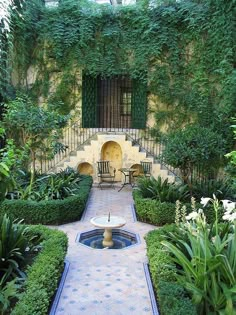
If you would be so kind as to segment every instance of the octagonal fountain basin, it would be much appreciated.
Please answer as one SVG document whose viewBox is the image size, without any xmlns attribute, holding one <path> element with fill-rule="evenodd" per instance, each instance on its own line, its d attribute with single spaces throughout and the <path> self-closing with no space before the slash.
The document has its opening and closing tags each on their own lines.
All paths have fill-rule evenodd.
<svg viewBox="0 0 236 315">
<path fill-rule="evenodd" d="M 112 239 L 113 243 L 112 246 L 105 246 L 103 245 L 104 235 L 104 229 L 96 229 L 85 232 L 80 233 L 77 237 L 77 242 L 94 249 L 124 249 L 129 247 L 140 243 L 139 237 L 137 234 L 121 229 L 114 229 L 116 228 L 112 229 Z"/>
</svg>

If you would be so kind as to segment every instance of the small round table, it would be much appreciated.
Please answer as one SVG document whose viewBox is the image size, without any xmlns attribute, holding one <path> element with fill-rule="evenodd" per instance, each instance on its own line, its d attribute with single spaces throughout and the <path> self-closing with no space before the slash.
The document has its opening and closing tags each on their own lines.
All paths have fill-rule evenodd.
<svg viewBox="0 0 236 315">
<path fill-rule="evenodd" d="M 124 177 L 124 181 L 121 187 L 118 191 L 118 192 L 122 190 L 126 185 L 131 185 L 132 188 L 134 185 L 132 183 L 133 176 L 132 176 L 135 171 L 137 171 L 137 169 L 131 168 L 120 168 L 119 171 L 122 172 L 125 178 Z"/>
</svg>

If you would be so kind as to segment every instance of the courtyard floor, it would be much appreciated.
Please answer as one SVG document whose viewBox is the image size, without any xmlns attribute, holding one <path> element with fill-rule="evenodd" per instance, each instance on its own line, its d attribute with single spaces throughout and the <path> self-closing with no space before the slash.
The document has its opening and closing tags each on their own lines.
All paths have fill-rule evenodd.
<svg viewBox="0 0 236 315">
<path fill-rule="evenodd" d="M 146 245 L 144 239 L 145 234 L 154 228 L 153 226 L 136 221 L 133 205 L 132 190 L 128 185 L 118 192 L 118 185 L 115 189 L 109 188 L 100 189 L 95 187 L 92 188 L 85 213 L 80 221 L 60 226 L 59 229 L 63 231 L 68 235 L 69 241 L 68 253 L 66 259 L 68 262 L 67 272 L 62 290 L 59 290 L 50 315 L 126 315 L 130 314 L 141 315 L 157 315 L 158 311 L 153 296 L 149 275 L 147 269 Z M 99 216 L 108 215 L 109 211 L 111 215 L 123 216 L 127 223 L 122 229 L 138 234 L 140 243 L 124 249 L 92 249 L 77 242 L 78 236 L 81 232 L 95 229 L 90 223 L 90 219 L 95 216 Z"/>
</svg>

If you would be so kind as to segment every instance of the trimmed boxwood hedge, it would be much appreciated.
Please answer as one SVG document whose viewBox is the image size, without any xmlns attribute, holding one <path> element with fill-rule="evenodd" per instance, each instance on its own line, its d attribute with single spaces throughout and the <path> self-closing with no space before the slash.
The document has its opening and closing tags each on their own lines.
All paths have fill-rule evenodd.
<svg viewBox="0 0 236 315">
<path fill-rule="evenodd" d="M 49 228 L 41 226 L 31 226 L 30 231 L 34 234 L 39 235 L 42 239 L 42 249 L 31 266 L 26 270 L 27 277 L 24 291 L 20 296 L 19 300 L 10 315 L 45 315 L 49 313 L 50 304 L 53 297 L 58 286 L 58 283 L 64 268 L 64 260 L 66 255 L 68 244 L 68 239 L 65 233 L 61 231 L 49 229 Z"/>
<path fill-rule="evenodd" d="M 167 224 L 171 224 L 175 222 L 175 215 L 176 205 L 173 203 L 165 202 L 161 202 L 157 200 L 149 198 L 144 198 L 139 190 L 133 190 L 133 198 L 134 200 L 136 213 L 138 220 L 147 223 L 158 226 L 161 226 Z M 211 223 L 215 221 L 215 211 L 212 204 L 209 203 L 203 210 L 206 217 L 207 223 Z M 220 207 L 218 214 L 218 219 L 221 220 L 224 212 L 223 207 Z M 185 203 L 186 207 L 186 212 L 187 214 L 192 211 L 191 204 L 189 203 Z M 202 204 L 196 203 L 196 209 L 202 208 Z"/>
<path fill-rule="evenodd" d="M 149 266 L 154 289 L 156 294 L 161 314 L 164 315 L 197 315 L 196 307 L 192 303 L 185 289 L 181 285 L 177 284 L 176 279 L 176 275 L 175 270 L 167 267 L 171 261 L 168 252 L 163 249 L 161 242 L 163 239 L 163 231 L 172 231 L 176 228 L 175 225 L 167 225 L 163 227 L 152 231 L 148 233 L 146 237 L 147 249 L 147 254 L 149 261 Z"/>
<path fill-rule="evenodd" d="M 143 222 L 148 223 L 159 226 L 161 225 L 174 223 L 175 219 L 175 204 L 171 203 L 164 202 L 160 202 L 160 201 L 147 198 L 143 198 L 141 194 L 138 190 L 134 190 L 133 193 L 133 197 L 134 199 L 136 212 L 138 220 L 139 220 Z"/>
<path fill-rule="evenodd" d="M 57 225 L 63 224 L 75 221 L 80 219 L 86 205 L 86 204 L 92 184 L 92 177 L 88 176 L 83 178 L 81 182 L 80 187 L 77 194 L 62 200 L 37 201 L 23 200 L 4 200 L 0 205 L 0 215 L 7 213 L 10 218 L 17 219 L 23 219 L 25 224 L 34 224 Z"/>
</svg>

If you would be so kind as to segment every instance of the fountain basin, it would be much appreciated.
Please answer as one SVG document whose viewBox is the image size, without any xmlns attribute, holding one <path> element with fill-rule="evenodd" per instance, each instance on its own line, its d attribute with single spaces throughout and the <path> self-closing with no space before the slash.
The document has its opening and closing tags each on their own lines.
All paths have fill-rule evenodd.
<svg viewBox="0 0 236 315">
<path fill-rule="evenodd" d="M 103 237 L 104 229 L 96 229 L 84 232 L 83 232 L 78 235 L 76 240 L 81 244 L 94 249 L 124 249 L 135 245 L 140 243 L 139 236 L 136 234 L 132 232 L 126 230 L 120 229 L 113 229 L 112 232 L 113 245 L 111 246 L 104 247 L 103 242 Z"/>
<path fill-rule="evenodd" d="M 102 243 L 104 248 L 107 247 L 113 247 L 114 243 L 113 238 L 112 231 L 114 228 L 118 228 L 123 226 L 126 224 L 126 220 L 122 217 L 116 216 L 110 216 L 110 213 L 106 216 L 93 217 L 90 221 L 95 227 L 103 228 L 104 230 Z"/>
<path fill-rule="evenodd" d="M 126 220 L 122 217 L 116 216 L 100 216 L 98 217 L 93 217 L 90 221 L 94 226 L 105 229 L 110 228 L 108 229 L 118 228 L 123 226 L 126 224 Z"/>
</svg>

